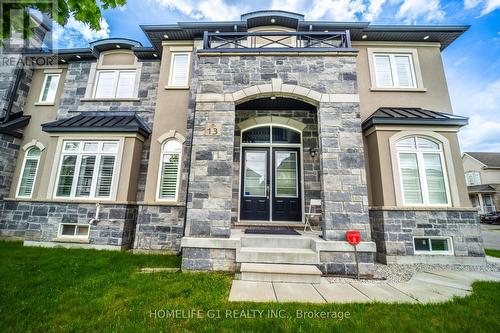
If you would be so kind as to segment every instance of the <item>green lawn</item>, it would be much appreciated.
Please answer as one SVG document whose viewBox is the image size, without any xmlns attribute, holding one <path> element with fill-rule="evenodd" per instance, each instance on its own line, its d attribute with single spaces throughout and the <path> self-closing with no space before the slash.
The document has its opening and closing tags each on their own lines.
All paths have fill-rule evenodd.
<svg viewBox="0 0 500 333">
<path fill-rule="evenodd" d="M 490 249 L 485 249 L 485 253 L 490 256 L 500 258 L 500 250 Z"/>
<path fill-rule="evenodd" d="M 229 332 L 403 332 L 500 332 L 500 283 L 474 283 L 474 294 L 470 297 L 456 299 L 452 302 L 436 305 L 358 304 L 325 304 L 327 305 L 231 303 L 227 301 L 232 275 L 218 273 L 167 273 L 141 274 L 137 272 L 140 267 L 174 267 L 179 265 L 179 259 L 172 256 L 138 255 L 133 254 L 87 250 L 24 248 L 18 243 L 0 242 L 0 331 L 5 332 Z M 151 317 L 151 310 L 200 310 L 205 314 L 205 318 L 176 319 Z M 295 316 L 297 310 L 313 310 L 333 312 L 349 312 L 349 319 L 302 319 Z M 226 314 L 232 310 L 264 310 L 263 319 L 240 319 L 226 318 Z M 266 316 L 268 310 L 282 311 L 283 318 L 270 318 Z M 220 318 L 208 318 L 209 310 L 219 310 Z"/>
</svg>

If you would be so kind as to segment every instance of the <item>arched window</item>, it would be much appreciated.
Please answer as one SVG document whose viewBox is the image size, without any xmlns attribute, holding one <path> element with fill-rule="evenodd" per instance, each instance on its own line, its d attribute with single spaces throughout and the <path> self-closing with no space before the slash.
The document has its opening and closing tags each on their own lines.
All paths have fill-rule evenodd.
<svg viewBox="0 0 500 333">
<path fill-rule="evenodd" d="M 401 139 L 396 144 L 403 199 L 404 205 L 448 205 L 450 200 L 448 184 L 444 163 L 442 144 L 430 139 L 418 136 L 413 136 Z"/>
<path fill-rule="evenodd" d="M 180 165 L 182 150 L 182 145 L 177 139 L 169 139 L 162 145 L 162 149 L 160 163 L 158 194 L 158 199 L 161 200 L 175 201 L 177 200 L 180 172 Z"/>
<path fill-rule="evenodd" d="M 32 195 L 35 180 L 40 159 L 41 151 L 38 147 L 34 146 L 26 150 L 24 162 L 23 160 L 22 172 L 18 187 L 17 196 L 30 198 Z"/>
</svg>

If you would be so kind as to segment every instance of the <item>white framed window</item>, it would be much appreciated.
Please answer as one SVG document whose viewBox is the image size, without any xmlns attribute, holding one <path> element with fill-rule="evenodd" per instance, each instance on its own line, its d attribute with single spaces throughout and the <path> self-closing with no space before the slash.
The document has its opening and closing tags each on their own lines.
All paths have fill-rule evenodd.
<svg viewBox="0 0 500 333">
<path fill-rule="evenodd" d="M 98 70 L 96 74 L 96 80 L 94 90 L 94 98 L 133 98 L 135 93 L 135 88 L 136 70 Z"/>
<path fill-rule="evenodd" d="M 63 223 L 59 224 L 58 237 L 65 237 L 78 238 L 87 239 L 89 234 L 90 226 L 91 225 L 85 224 L 61 224 Z"/>
<path fill-rule="evenodd" d="M 60 77 L 60 74 L 46 74 L 40 95 L 39 99 L 39 103 L 54 103 L 58 85 Z"/>
<path fill-rule="evenodd" d="M 22 170 L 21 176 L 18 185 L 17 193 L 17 197 L 31 198 L 35 181 L 36 179 L 38 168 L 41 154 L 41 150 L 35 146 L 30 148 L 26 151 L 25 156 L 21 170 Z"/>
<path fill-rule="evenodd" d="M 493 196 L 490 194 L 482 194 L 481 197 L 482 200 L 483 210 L 485 213 L 489 213 L 495 211 L 496 211 L 493 199 Z"/>
<path fill-rule="evenodd" d="M 444 163 L 442 144 L 436 141 L 426 138 L 418 136 L 412 136 L 398 140 L 396 145 L 401 191 L 404 205 L 448 206 L 450 203 L 450 197 L 448 179 Z"/>
<path fill-rule="evenodd" d="M 467 186 L 470 186 L 477 185 L 481 184 L 480 172 L 476 171 L 470 171 L 465 173 L 466 180 Z"/>
<path fill-rule="evenodd" d="M 177 52 L 173 53 L 172 52 L 170 68 L 169 81 L 168 85 L 172 87 L 187 87 L 189 78 L 189 70 L 190 52 Z"/>
<path fill-rule="evenodd" d="M 415 254 L 423 254 L 446 255 L 453 255 L 453 249 L 451 237 L 414 237 L 413 240 L 414 250 Z"/>
<path fill-rule="evenodd" d="M 169 139 L 162 145 L 162 149 L 160 163 L 158 186 L 158 200 L 173 201 L 177 201 L 178 191 L 180 179 L 180 164 L 182 156 L 182 145 L 177 139 Z"/>
<path fill-rule="evenodd" d="M 77 141 L 69 140 L 63 141 L 63 145 L 59 167 L 55 192 L 55 197 L 66 198 L 110 199 L 113 195 L 114 184 L 119 141 Z"/>
<path fill-rule="evenodd" d="M 373 61 L 375 69 L 375 80 L 377 88 L 416 88 L 416 78 L 413 60 L 413 55 L 410 53 L 373 53 Z"/>
</svg>

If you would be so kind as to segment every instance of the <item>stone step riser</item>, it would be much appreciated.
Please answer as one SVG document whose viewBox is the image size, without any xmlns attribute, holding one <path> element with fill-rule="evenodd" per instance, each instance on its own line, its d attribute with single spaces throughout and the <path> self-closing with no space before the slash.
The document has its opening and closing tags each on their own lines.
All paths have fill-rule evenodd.
<svg viewBox="0 0 500 333">
<path fill-rule="evenodd" d="M 245 238 L 241 237 L 241 247 L 248 247 L 271 248 L 287 248 L 312 249 L 312 243 L 310 239 L 296 238 L 283 238 L 273 237 L 265 238 L 251 237 Z"/>
<path fill-rule="evenodd" d="M 241 272 L 241 280 L 248 281 L 274 282 L 306 283 L 319 284 L 321 280 L 321 275 L 299 274 L 289 274 L 279 273 L 257 272 Z"/>
<path fill-rule="evenodd" d="M 319 258 L 318 254 L 313 252 L 309 253 L 290 253 L 284 252 L 280 253 L 270 252 L 249 252 L 237 251 L 236 256 L 236 261 L 242 263 L 246 262 L 251 263 L 264 263 L 287 264 L 313 264 L 311 265 L 319 264 Z"/>
</svg>

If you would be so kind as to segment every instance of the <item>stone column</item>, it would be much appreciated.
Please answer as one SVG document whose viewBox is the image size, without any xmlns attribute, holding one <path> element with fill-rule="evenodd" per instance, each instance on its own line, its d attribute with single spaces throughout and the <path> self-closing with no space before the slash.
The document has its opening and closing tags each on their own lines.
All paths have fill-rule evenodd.
<svg viewBox="0 0 500 333">
<path fill-rule="evenodd" d="M 318 108 L 318 125 L 320 152 L 320 167 L 321 195 L 323 204 L 322 209 L 323 237 L 327 240 L 345 240 L 345 230 L 360 230 L 362 242 L 371 240 L 367 205 L 368 201 L 361 125 L 359 103 L 343 103 L 321 102 Z"/>
<path fill-rule="evenodd" d="M 230 237 L 231 221 L 233 166 L 233 157 L 235 114 L 235 106 L 233 102 L 214 101 L 208 102 L 197 101 L 196 105 L 195 122 L 193 130 L 193 143 L 191 157 L 191 168 L 189 182 L 189 197 L 187 205 L 187 221 L 186 236 L 201 237 L 213 237 L 226 238 Z M 207 123 L 221 124 L 221 135 L 205 135 L 205 127 Z"/>
</svg>

